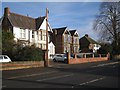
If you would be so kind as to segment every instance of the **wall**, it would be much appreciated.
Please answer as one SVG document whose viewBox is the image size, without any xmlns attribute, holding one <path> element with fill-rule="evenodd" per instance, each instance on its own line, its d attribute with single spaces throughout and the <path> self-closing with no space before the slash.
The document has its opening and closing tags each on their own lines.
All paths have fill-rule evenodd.
<svg viewBox="0 0 120 90">
<path fill-rule="evenodd" d="M 68 64 L 72 64 L 83 63 L 93 62 L 104 61 L 109 60 L 110 56 L 110 54 L 107 54 L 106 57 L 101 57 L 101 55 L 98 57 L 94 57 L 94 54 L 93 57 L 86 58 L 86 56 L 82 58 L 77 58 L 75 53 L 75 58 L 70 58 L 70 54 L 68 52 Z"/>
<path fill-rule="evenodd" d="M 22 69 L 27 68 L 40 67 L 44 67 L 44 61 L 22 61 L 20 62 L 21 61 L 17 62 L 5 63 L 1 63 L 0 66 L 3 66 L 1 67 L 0 68 L 0 70 L 9 70 Z"/>
</svg>

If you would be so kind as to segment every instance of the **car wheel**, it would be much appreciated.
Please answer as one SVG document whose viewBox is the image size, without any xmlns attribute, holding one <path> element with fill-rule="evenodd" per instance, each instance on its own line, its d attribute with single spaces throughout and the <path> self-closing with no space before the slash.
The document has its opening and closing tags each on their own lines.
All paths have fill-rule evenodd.
<svg viewBox="0 0 120 90">
<path fill-rule="evenodd" d="M 67 64 L 67 59 L 65 59 L 64 62 L 65 63 Z"/>
<path fill-rule="evenodd" d="M 56 59 L 53 59 L 54 62 L 56 62 Z"/>
</svg>

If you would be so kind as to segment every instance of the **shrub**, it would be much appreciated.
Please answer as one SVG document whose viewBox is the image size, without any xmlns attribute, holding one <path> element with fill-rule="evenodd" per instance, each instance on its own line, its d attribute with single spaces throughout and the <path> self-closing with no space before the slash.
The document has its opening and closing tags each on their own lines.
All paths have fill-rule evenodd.
<svg viewBox="0 0 120 90">
<path fill-rule="evenodd" d="M 15 57 L 16 55 L 15 60 L 24 61 L 38 61 L 43 60 L 43 53 L 41 49 L 34 46 L 27 46 L 22 48 L 20 49 L 22 50 L 18 50 L 17 55 L 16 53 Z"/>
</svg>

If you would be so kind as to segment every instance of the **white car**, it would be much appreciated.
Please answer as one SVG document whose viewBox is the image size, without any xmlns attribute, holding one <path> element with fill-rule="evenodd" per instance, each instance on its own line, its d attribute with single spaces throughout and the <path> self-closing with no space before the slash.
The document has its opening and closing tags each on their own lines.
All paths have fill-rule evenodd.
<svg viewBox="0 0 120 90">
<path fill-rule="evenodd" d="M 62 62 L 67 63 L 67 55 L 65 54 L 56 54 L 53 56 L 53 60 L 54 62 L 59 61 L 64 61 Z"/>
<path fill-rule="evenodd" d="M 11 62 L 11 59 L 6 55 L 0 55 L 0 62 Z"/>
</svg>

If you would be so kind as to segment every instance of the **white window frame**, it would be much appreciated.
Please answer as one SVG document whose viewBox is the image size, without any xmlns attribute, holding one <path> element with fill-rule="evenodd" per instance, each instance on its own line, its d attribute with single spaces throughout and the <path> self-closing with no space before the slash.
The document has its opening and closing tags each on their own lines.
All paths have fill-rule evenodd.
<svg viewBox="0 0 120 90">
<path fill-rule="evenodd" d="M 26 33 L 25 29 L 20 29 L 20 37 L 25 39 L 26 37 Z"/>
</svg>

